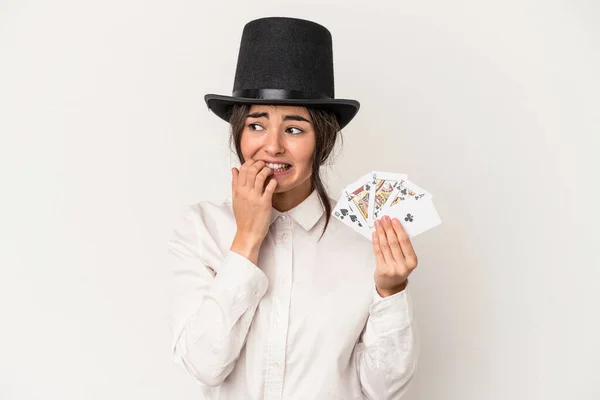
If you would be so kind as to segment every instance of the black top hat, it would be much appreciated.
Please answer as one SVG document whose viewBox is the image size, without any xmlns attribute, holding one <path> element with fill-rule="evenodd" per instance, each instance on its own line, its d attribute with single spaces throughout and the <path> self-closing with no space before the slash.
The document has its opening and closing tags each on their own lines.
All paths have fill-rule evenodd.
<svg viewBox="0 0 600 400">
<path fill-rule="evenodd" d="M 295 105 L 315 107 L 331 110 L 336 116 L 341 129 L 347 125 L 359 110 L 360 104 L 357 100 L 334 99 L 334 81 L 332 39 L 331 34 L 327 28 L 314 22 L 300 19 L 283 17 L 270 17 L 254 20 L 246 24 L 243 31 L 237 64 L 232 96 L 209 94 L 204 96 L 209 109 L 225 121 L 229 121 L 231 106 L 235 104 L 248 104 Z"/>
</svg>

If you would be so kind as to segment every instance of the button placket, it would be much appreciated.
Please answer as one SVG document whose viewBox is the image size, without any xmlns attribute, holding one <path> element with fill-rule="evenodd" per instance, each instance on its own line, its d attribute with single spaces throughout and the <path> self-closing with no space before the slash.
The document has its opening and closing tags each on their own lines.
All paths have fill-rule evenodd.
<svg viewBox="0 0 600 400">
<path fill-rule="evenodd" d="M 268 366 L 267 379 L 265 383 L 265 399 L 280 399 L 283 394 L 283 384 L 286 354 L 286 347 L 288 331 L 290 298 L 290 288 L 292 272 L 292 244 L 293 222 L 287 215 L 280 215 L 276 224 L 274 233 L 275 243 L 275 262 L 276 266 L 272 296 L 272 302 L 271 323 L 272 331 L 269 335 L 269 341 L 267 345 L 267 354 L 266 361 Z"/>
</svg>

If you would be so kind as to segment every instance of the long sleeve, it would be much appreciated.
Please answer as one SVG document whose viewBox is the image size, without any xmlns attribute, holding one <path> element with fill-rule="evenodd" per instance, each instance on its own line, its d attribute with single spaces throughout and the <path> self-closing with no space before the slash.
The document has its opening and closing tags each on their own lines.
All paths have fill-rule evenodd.
<svg viewBox="0 0 600 400">
<path fill-rule="evenodd" d="M 374 301 L 370 308 L 367 322 L 360 339 L 355 348 L 353 356 L 358 370 L 363 394 L 370 400 L 396 400 L 401 398 L 406 392 L 416 369 L 419 350 L 419 345 L 411 302 L 409 284 L 404 290 L 391 296 L 384 298 L 380 297 L 375 289 Z"/>
<path fill-rule="evenodd" d="M 267 289 L 268 279 L 260 269 L 246 258 L 232 251 L 221 251 L 215 248 L 215 243 L 209 235 L 204 216 L 197 209 L 190 208 L 185 211 L 182 225 L 175 231 L 174 238 L 169 241 L 169 250 L 174 256 L 171 280 L 170 324 L 172 336 L 172 358 L 204 386 L 219 386 L 232 370 L 243 346 L 255 312 L 260 301 Z"/>
</svg>

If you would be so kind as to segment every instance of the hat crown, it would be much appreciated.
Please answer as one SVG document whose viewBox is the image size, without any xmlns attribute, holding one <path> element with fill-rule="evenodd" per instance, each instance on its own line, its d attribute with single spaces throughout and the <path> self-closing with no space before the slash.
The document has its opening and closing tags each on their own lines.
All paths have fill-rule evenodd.
<svg viewBox="0 0 600 400">
<path fill-rule="evenodd" d="M 265 89 L 278 89 L 306 93 L 309 97 L 334 98 L 334 81 L 332 37 L 328 29 L 317 23 L 306 20 L 284 17 L 268 17 L 251 21 L 245 25 L 242 35 L 237 64 L 233 89 L 234 93 L 246 90 Z"/>
</svg>

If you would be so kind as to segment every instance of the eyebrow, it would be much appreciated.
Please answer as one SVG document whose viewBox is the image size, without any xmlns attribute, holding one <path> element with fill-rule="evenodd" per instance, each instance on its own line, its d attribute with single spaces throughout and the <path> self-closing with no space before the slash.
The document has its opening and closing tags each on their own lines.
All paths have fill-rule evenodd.
<svg viewBox="0 0 600 400">
<path fill-rule="evenodd" d="M 299 115 L 285 115 L 283 119 L 284 121 L 291 120 L 300 121 L 304 121 L 309 123 L 311 122 L 307 119 Z M 254 113 L 248 114 L 247 118 L 259 118 L 264 117 L 268 119 L 269 119 L 269 114 L 266 112 L 256 112 Z"/>
</svg>

